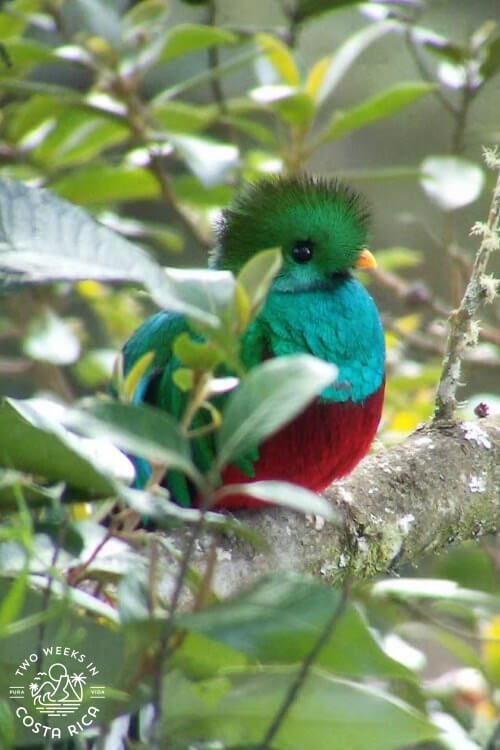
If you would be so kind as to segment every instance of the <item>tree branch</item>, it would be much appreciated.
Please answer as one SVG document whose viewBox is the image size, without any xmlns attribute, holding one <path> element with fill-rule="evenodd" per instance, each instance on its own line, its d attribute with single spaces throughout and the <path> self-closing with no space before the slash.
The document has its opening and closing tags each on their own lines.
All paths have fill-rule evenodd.
<svg viewBox="0 0 500 750">
<path fill-rule="evenodd" d="M 279 508 L 238 513 L 238 518 L 260 534 L 267 543 L 268 550 L 258 550 L 240 539 L 222 538 L 218 545 L 218 560 L 213 581 L 216 594 L 225 596 L 238 590 L 266 572 L 280 568 L 314 575 L 330 582 L 340 582 L 348 573 L 358 578 L 371 577 L 378 573 L 394 571 L 403 563 L 417 563 L 430 553 L 439 553 L 454 543 L 473 539 L 500 531 L 500 417 L 490 417 L 472 422 L 448 422 L 426 425 L 398 445 L 367 457 L 350 476 L 331 485 L 324 494 L 342 512 L 344 522 L 338 527 Z M 209 534 L 200 539 L 197 557 L 201 563 L 210 544 Z M 180 531 L 170 537 L 174 543 L 184 547 L 189 537 Z"/>
<path fill-rule="evenodd" d="M 476 223 L 472 229 L 472 233 L 482 235 L 482 240 L 475 259 L 471 275 L 461 302 L 458 308 L 452 312 L 449 318 L 449 330 L 442 370 L 436 398 L 434 419 L 450 419 L 456 406 L 456 390 L 460 380 L 461 364 L 466 348 L 476 343 L 479 330 L 479 325 L 473 321 L 480 305 L 484 300 L 492 302 L 496 296 L 497 284 L 495 280 L 486 278 L 485 272 L 490 253 L 500 247 L 499 231 L 500 223 L 500 173 L 499 171 L 490 207 L 487 224 Z M 500 170 L 500 160 L 495 152 L 486 152 L 486 159 L 496 160 L 496 168 Z"/>
</svg>

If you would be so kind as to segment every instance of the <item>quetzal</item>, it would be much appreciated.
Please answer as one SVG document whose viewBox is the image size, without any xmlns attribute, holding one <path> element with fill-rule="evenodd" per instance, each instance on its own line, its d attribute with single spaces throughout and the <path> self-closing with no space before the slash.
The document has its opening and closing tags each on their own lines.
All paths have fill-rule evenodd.
<svg viewBox="0 0 500 750">
<path fill-rule="evenodd" d="M 284 479 L 320 492 L 335 479 L 349 473 L 368 451 L 380 421 L 384 392 L 384 335 L 378 311 L 369 293 L 351 274 L 351 269 L 375 267 L 373 256 L 366 248 L 368 213 L 360 196 L 341 182 L 303 177 L 267 178 L 243 188 L 230 207 L 224 211 L 217 229 L 217 242 L 210 265 L 237 273 L 255 252 L 272 247 L 281 247 L 283 262 L 261 310 L 244 335 L 240 356 L 247 369 L 270 357 L 278 357 L 296 353 L 308 353 L 338 366 L 338 379 L 290 423 L 260 444 L 250 462 L 245 458 L 222 471 L 222 483 L 229 484 L 268 479 Z M 172 379 L 172 372 L 181 365 L 171 349 L 178 334 L 191 330 L 185 316 L 167 311 L 156 314 L 140 326 L 123 348 L 125 374 L 143 354 L 151 350 L 156 354 L 136 393 L 137 399 L 157 406 L 180 418 L 186 399 Z M 164 480 L 175 501 L 187 506 L 192 500 L 189 484 L 174 470 Z M 210 440 L 193 440 L 193 459 L 203 471 L 210 466 Z M 254 507 L 262 503 L 243 496 L 225 496 L 221 507 Z M 136 460 L 139 486 L 147 480 L 150 470 L 144 459 Z"/>
</svg>

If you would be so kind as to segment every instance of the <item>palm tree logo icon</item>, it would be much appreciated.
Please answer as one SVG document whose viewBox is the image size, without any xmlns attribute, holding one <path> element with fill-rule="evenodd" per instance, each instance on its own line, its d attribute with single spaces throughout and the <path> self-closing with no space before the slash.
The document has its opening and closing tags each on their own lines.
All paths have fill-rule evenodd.
<svg viewBox="0 0 500 750">
<path fill-rule="evenodd" d="M 38 712 L 53 716 L 64 716 L 73 712 L 78 709 L 83 699 L 83 687 L 87 679 L 84 673 L 74 673 L 70 675 L 64 664 L 57 662 L 51 665 L 47 672 L 39 672 L 29 686 L 34 706 Z"/>
</svg>

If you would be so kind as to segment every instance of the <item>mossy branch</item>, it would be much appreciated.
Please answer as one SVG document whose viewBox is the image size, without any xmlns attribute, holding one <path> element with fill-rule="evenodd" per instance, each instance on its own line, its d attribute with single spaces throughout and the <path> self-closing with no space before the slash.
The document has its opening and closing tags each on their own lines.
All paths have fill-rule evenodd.
<svg viewBox="0 0 500 750">
<path fill-rule="evenodd" d="M 219 539 L 214 584 L 217 595 L 226 596 L 246 586 L 261 575 L 278 568 L 305 573 L 336 583 L 351 575 L 355 578 L 368 578 L 380 573 L 397 570 L 403 563 L 419 563 L 427 555 L 444 551 L 452 544 L 500 531 L 500 417 L 489 417 L 471 422 L 439 422 L 418 430 L 400 444 L 365 458 L 350 476 L 332 484 L 324 494 L 342 513 L 345 522 L 338 526 L 323 523 L 321 518 L 312 518 L 274 507 L 267 510 L 238 512 L 238 517 L 267 542 L 267 549 L 257 550 L 240 539 Z M 212 539 L 208 533 L 200 539 L 197 558 L 201 568 Z M 182 548 L 188 542 L 187 533 L 180 531 L 171 535 L 171 541 Z"/>
<path fill-rule="evenodd" d="M 496 150 L 485 150 L 485 158 L 488 166 L 499 170 L 486 224 L 478 222 L 472 227 L 471 234 L 482 235 L 482 240 L 473 265 L 472 272 L 460 305 L 449 315 L 449 329 L 442 370 L 437 392 L 434 420 L 446 420 L 452 418 L 456 405 L 456 391 L 459 384 L 462 360 L 467 347 L 476 343 L 479 331 L 479 325 L 475 318 L 482 301 L 492 302 L 496 296 L 497 284 L 495 280 L 486 276 L 485 272 L 490 254 L 500 246 L 499 228 L 500 224 L 500 159 Z"/>
</svg>

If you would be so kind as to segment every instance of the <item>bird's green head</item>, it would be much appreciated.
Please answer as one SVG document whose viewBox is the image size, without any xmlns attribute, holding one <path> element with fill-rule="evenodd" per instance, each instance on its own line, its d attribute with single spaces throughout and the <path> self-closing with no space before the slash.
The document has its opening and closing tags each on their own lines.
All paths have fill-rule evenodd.
<svg viewBox="0 0 500 750">
<path fill-rule="evenodd" d="M 215 267 L 236 272 L 258 251 L 279 246 L 283 255 L 283 266 L 273 285 L 275 289 L 283 291 L 297 291 L 319 288 L 330 283 L 331 279 L 347 273 L 354 267 L 366 268 L 376 265 L 373 257 L 365 248 L 367 234 L 368 212 L 361 197 L 341 182 L 302 177 L 266 178 L 257 183 L 247 185 L 224 212 L 218 228 L 218 244 L 211 262 Z"/>
</svg>

